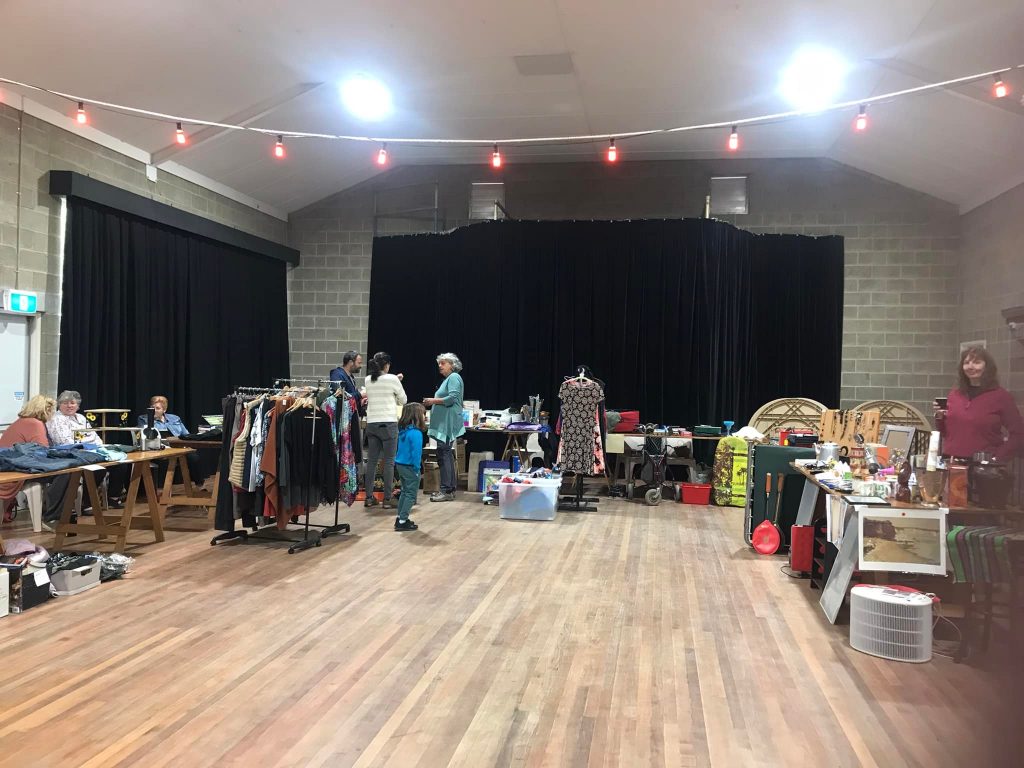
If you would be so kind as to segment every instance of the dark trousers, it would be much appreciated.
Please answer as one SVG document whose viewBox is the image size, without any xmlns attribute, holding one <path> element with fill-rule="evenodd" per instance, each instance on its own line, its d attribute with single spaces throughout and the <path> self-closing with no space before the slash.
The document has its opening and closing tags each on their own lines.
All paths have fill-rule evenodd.
<svg viewBox="0 0 1024 768">
<path fill-rule="evenodd" d="M 439 467 L 440 481 L 440 492 L 448 494 L 454 494 L 457 484 L 455 469 L 453 449 L 454 445 L 454 440 L 446 442 L 436 439 L 436 454 Z"/>
</svg>

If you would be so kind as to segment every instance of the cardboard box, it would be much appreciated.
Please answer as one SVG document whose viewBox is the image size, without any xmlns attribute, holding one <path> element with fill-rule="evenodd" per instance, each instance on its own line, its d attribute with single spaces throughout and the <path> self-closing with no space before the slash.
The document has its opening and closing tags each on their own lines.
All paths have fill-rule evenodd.
<svg viewBox="0 0 1024 768">
<path fill-rule="evenodd" d="M 422 489 L 425 494 L 434 493 L 440 491 L 440 480 L 439 465 L 435 462 L 424 462 L 422 468 Z"/>
<path fill-rule="evenodd" d="M 49 576 L 45 567 L 41 568 L 30 566 L 3 564 L 3 568 L 7 573 L 10 580 L 9 593 L 9 604 L 11 613 L 20 613 L 44 602 L 51 597 L 51 586 Z"/>
</svg>

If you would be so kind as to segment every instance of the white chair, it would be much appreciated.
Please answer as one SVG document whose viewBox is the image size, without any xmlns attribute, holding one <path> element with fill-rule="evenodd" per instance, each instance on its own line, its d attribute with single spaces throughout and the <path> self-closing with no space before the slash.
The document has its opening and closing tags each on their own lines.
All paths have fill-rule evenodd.
<svg viewBox="0 0 1024 768">
<path fill-rule="evenodd" d="M 38 482 L 26 481 L 18 495 L 24 496 L 29 512 L 33 531 L 38 533 L 43 530 L 44 525 L 42 518 L 44 499 L 44 485 Z M 83 507 L 83 487 L 80 482 L 76 495 L 75 508 L 76 514 L 80 515 Z M 46 525 L 46 530 L 52 530 L 51 526 Z M 101 497 L 104 492 L 101 488 Z"/>
<path fill-rule="evenodd" d="M 26 482 L 19 493 L 19 496 L 24 496 L 25 500 L 25 504 L 29 510 L 33 531 L 39 533 L 42 529 L 43 495 L 43 484 L 36 482 Z"/>
</svg>

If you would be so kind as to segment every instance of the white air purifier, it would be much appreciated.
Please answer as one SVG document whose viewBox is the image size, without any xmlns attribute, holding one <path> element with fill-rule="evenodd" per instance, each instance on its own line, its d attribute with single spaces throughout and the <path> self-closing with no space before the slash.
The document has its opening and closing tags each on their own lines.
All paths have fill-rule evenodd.
<svg viewBox="0 0 1024 768">
<path fill-rule="evenodd" d="M 930 661 L 932 654 L 933 598 L 916 590 L 901 586 L 857 585 L 851 591 L 850 630 L 850 644 L 856 650 L 882 658 L 898 661 L 920 663 Z"/>
</svg>

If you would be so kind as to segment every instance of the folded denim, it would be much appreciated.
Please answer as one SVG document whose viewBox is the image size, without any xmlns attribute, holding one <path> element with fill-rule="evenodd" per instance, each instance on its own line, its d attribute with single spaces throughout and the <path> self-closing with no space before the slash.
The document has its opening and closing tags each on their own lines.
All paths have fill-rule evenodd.
<svg viewBox="0 0 1024 768">
<path fill-rule="evenodd" d="M 83 465 L 103 462 L 107 460 L 102 454 L 80 448 L 47 448 L 34 443 L 19 443 L 9 448 L 0 449 L 0 471 L 7 471 L 31 473 L 40 473 L 61 470 Z"/>
</svg>

